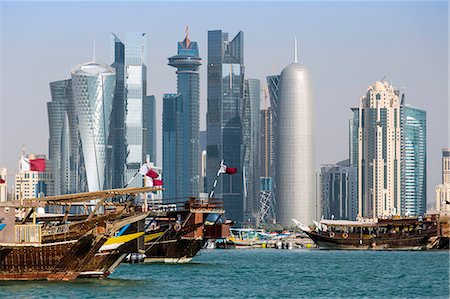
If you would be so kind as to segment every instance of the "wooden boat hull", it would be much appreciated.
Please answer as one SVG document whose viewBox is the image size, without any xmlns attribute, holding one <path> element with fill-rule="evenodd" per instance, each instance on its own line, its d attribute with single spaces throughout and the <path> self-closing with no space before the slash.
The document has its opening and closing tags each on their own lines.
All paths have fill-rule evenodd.
<svg viewBox="0 0 450 299">
<path fill-rule="evenodd" d="M 358 239 L 360 238 L 335 238 L 318 234 L 313 232 L 306 232 L 311 239 L 318 245 L 319 249 L 333 249 L 356 250 L 424 250 L 430 237 L 429 235 L 400 238 L 376 238 L 378 237 Z"/>
<path fill-rule="evenodd" d="M 203 240 L 185 239 L 174 239 L 176 240 L 159 241 L 148 246 L 148 247 L 145 253 L 144 263 L 186 263 L 192 260 L 192 259 L 200 250 L 203 246 L 204 242 Z"/>
</svg>

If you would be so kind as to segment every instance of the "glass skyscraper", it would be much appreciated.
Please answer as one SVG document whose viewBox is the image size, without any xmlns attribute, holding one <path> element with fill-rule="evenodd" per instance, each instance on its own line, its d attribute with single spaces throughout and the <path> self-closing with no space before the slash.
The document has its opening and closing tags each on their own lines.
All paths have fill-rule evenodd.
<svg viewBox="0 0 450 299">
<path fill-rule="evenodd" d="M 110 126 L 110 122 L 115 84 L 115 70 L 106 64 L 94 62 L 89 62 L 75 67 L 71 70 L 73 99 L 78 120 L 78 128 L 81 144 L 87 180 L 88 190 L 93 191 L 101 190 L 105 188 L 108 171 L 107 158 L 107 154 Z"/>
<path fill-rule="evenodd" d="M 208 110 L 207 115 L 207 187 L 211 189 L 222 158 L 227 166 L 238 168 L 238 173 L 234 175 L 221 175 L 215 193 L 215 197 L 223 199 L 227 218 L 240 222 L 244 221 L 244 211 L 241 152 L 242 140 L 242 112 L 244 93 L 244 33 L 240 32 L 229 42 L 228 33 L 218 30 L 208 31 L 208 67 L 207 72 L 208 76 L 207 99 Z"/>
<path fill-rule="evenodd" d="M 50 82 L 50 88 L 52 101 L 47 103 L 48 118 L 49 124 L 49 167 L 52 175 L 53 193 L 52 195 L 58 195 L 70 193 L 70 181 L 73 179 L 70 172 L 70 153 L 69 130 L 69 123 L 67 106 L 68 102 L 72 100 L 71 83 L 71 79 Z"/>
<path fill-rule="evenodd" d="M 260 81 L 256 79 L 245 79 L 244 100 L 242 120 L 243 148 L 243 167 L 244 199 L 244 203 L 245 221 L 249 221 L 253 223 L 257 222 L 259 218 L 259 208 L 260 196 L 259 192 L 260 186 L 259 150 L 260 142 Z"/>
<path fill-rule="evenodd" d="M 135 174 L 145 161 L 147 153 L 144 150 L 144 140 L 143 133 L 144 129 L 143 110 L 144 97 L 146 96 L 147 66 L 147 44 L 146 33 L 136 32 L 127 32 L 125 35 L 125 70 L 126 74 L 125 81 L 125 85 L 127 97 L 125 107 L 125 138 L 126 150 L 125 179 L 124 183 L 128 182 Z M 142 186 L 142 180 L 136 179 L 129 186 L 137 187 Z"/>
<path fill-rule="evenodd" d="M 199 83 L 199 67 L 201 64 L 197 43 L 190 40 L 187 33 L 185 39 L 178 43 L 178 51 L 176 55 L 169 58 L 169 65 L 173 67 L 177 68 L 177 87 L 175 127 L 176 137 L 176 143 L 175 156 L 171 157 L 175 162 L 175 168 L 176 184 L 170 184 L 166 183 L 165 190 L 174 189 L 177 198 L 182 198 L 192 196 L 198 196 L 200 179 L 199 172 L 199 156 L 200 152 L 199 141 Z M 163 170 L 163 174 L 166 178 L 168 175 Z"/>
<path fill-rule="evenodd" d="M 114 33 L 112 37 L 112 65 L 115 69 L 117 76 L 112 117 L 112 126 L 113 133 L 111 138 L 112 150 L 112 187 L 121 187 L 131 179 L 145 162 L 155 162 L 156 156 L 155 127 L 155 97 L 146 95 L 147 75 L 147 40 L 146 33 L 138 32 L 125 32 L 124 44 Z M 135 187 L 142 186 L 142 180 L 136 179 L 128 186 Z"/>
<path fill-rule="evenodd" d="M 176 167 L 177 167 L 176 159 L 177 155 L 177 134 L 176 130 L 177 126 L 177 112 L 178 94 L 164 94 L 163 99 L 162 131 L 163 145 L 162 143 L 163 153 L 163 179 L 166 187 L 163 193 L 163 199 L 167 201 L 173 200 L 176 201 L 177 193 Z"/>
<path fill-rule="evenodd" d="M 401 120 L 402 146 L 402 200 L 401 215 L 415 216 L 422 215 L 426 213 L 426 134 L 426 111 L 402 103 L 401 108 L 402 119 Z"/>
</svg>

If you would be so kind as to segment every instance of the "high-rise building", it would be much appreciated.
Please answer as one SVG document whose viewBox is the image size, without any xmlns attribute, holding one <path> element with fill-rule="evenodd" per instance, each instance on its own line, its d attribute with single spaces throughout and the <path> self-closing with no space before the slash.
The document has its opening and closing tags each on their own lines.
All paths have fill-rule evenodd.
<svg viewBox="0 0 450 299">
<path fill-rule="evenodd" d="M 426 149 L 426 111 L 404 104 L 404 95 L 402 95 L 401 108 L 401 137 L 402 141 L 401 150 L 402 163 L 401 164 L 401 215 L 412 216 L 418 216 L 426 213 Z"/>
<path fill-rule="evenodd" d="M 321 178 L 321 199 L 322 214 L 325 219 L 355 220 L 357 215 L 357 207 L 356 168 L 350 165 L 349 160 L 345 160 L 332 165 L 323 165 L 321 168 L 320 178 Z"/>
<path fill-rule="evenodd" d="M 47 103 L 49 127 L 49 167 L 53 178 L 52 187 L 54 191 L 53 195 L 67 194 L 71 192 L 73 187 L 73 181 L 77 178 L 72 176 L 71 171 L 71 153 L 70 132 L 68 108 L 68 103 L 72 100 L 71 79 L 50 82 L 50 88 L 52 101 Z"/>
<path fill-rule="evenodd" d="M 144 139 L 144 125 L 143 112 L 144 98 L 146 97 L 147 73 L 147 44 L 146 33 L 138 32 L 126 32 L 125 35 L 125 82 L 126 93 L 125 112 L 125 141 L 126 147 L 125 182 L 129 181 L 146 161 L 147 155 L 150 153 L 145 152 Z M 142 186 L 142 180 L 133 180 L 129 186 L 134 187 Z"/>
<path fill-rule="evenodd" d="M 244 213 L 241 150 L 242 138 L 242 112 L 244 93 L 244 33 L 240 32 L 229 42 L 228 33 L 218 30 L 208 31 L 208 64 L 207 72 L 208 76 L 207 99 L 208 106 L 207 117 L 207 184 L 210 189 L 215 179 L 217 171 L 222 159 L 228 167 L 238 167 L 238 173 L 231 176 L 220 176 L 216 190 L 215 196 L 223 199 L 227 218 L 240 222 L 244 221 Z"/>
<path fill-rule="evenodd" d="M 4 202 L 7 201 L 7 168 L 0 168 L 0 180 L 3 180 L 1 181 L 0 182 L 0 202 Z"/>
<path fill-rule="evenodd" d="M 450 212 L 450 148 L 442 148 L 442 184 L 437 185 L 435 190 L 436 194 L 436 210 L 440 212 Z"/>
<path fill-rule="evenodd" d="M 400 100 L 398 95 L 387 81 L 380 82 L 378 81 L 369 87 L 365 96 L 361 97 L 359 108 L 352 109 L 354 113 L 353 122 L 354 126 L 350 131 L 352 138 L 350 144 L 350 158 L 351 164 L 357 163 L 358 179 L 358 217 L 373 218 L 400 214 L 401 208 L 401 121 Z"/>
<path fill-rule="evenodd" d="M 111 117 L 110 142 L 108 143 L 112 145 L 111 159 L 110 163 L 111 167 L 110 175 L 112 188 L 122 188 L 125 184 L 125 169 L 127 152 L 127 148 L 125 136 L 126 130 L 125 125 L 127 94 L 125 83 L 127 75 L 125 65 L 125 44 L 114 34 L 112 34 L 112 59 L 113 63 L 110 65 L 116 70 L 116 79 Z"/>
<path fill-rule="evenodd" d="M 244 101 L 242 117 L 242 132 L 243 142 L 242 147 L 243 163 L 244 205 L 245 221 L 253 223 L 259 222 L 260 182 L 260 161 L 259 157 L 260 135 L 260 81 L 256 79 L 246 79 L 244 89 Z"/>
<path fill-rule="evenodd" d="M 297 61 L 297 47 L 295 44 L 295 61 L 283 69 L 280 79 L 278 93 L 278 101 L 275 110 L 276 114 L 275 119 L 275 174 L 276 214 L 277 222 L 286 225 L 293 225 L 292 218 L 308 225 L 312 224 L 316 214 L 315 190 L 316 182 L 314 166 L 315 160 L 315 131 L 314 127 L 315 117 L 314 101 L 312 93 L 311 78 L 307 69 Z"/>
<path fill-rule="evenodd" d="M 146 156 L 146 160 L 150 161 L 154 163 L 156 160 L 156 100 L 154 95 L 144 97 L 143 112 L 143 119 L 144 123 L 143 132 L 143 145 L 144 143 L 143 149 Z"/>
<path fill-rule="evenodd" d="M 93 191 L 101 190 L 109 187 L 108 182 L 108 165 L 107 160 L 110 122 L 115 84 L 115 70 L 106 64 L 94 62 L 80 64 L 71 70 L 73 99 L 78 120 L 78 128 L 82 151 L 82 156 L 86 173 L 88 190 Z"/>
<path fill-rule="evenodd" d="M 168 58 L 170 66 L 177 68 L 177 83 L 176 134 L 176 145 L 175 156 L 170 158 L 175 159 L 176 184 L 172 185 L 166 184 L 166 189 L 174 189 L 178 198 L 193 196 L 198 196 L 199 192 L 199 155 L 200 151 L 199 142 L 199 110 L 200 103 L 199 68 L 201 64 L 197 42 L 190 41 L 187 30 L 185 40 L 178 42 L 178 54 Z"/>
<path fill-rule="evenodd" d="M 177 195 L 176 188 L 177 184 L 176 180 L 177 176 L 176 177 L 177 138 L 177 134 L 176 130 L 177 126 L 177 112 L 178 94 L 164 94 L 163 99 L 162 131 L 162 140 L 163 158 L 163 178 L 166 189 L 163 193 L 163 198 L 165 201 L 176 200 Z"/>
</svg>

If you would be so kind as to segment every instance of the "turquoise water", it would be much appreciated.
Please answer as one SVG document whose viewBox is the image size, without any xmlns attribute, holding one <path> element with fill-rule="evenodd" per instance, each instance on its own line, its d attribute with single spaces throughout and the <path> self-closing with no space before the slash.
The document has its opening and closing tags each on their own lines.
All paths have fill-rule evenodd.
<svg viewBox="0 0 450 299">
<path fill-rule="evenodd" d="M 302 298 L 424 298 L 449 298 L 449 251 L 429 252 L 388 252 L 354 251 L 289 250 L 256 249 L 252 250 L 204 250 L 190 264 L 176 265 L 136 265 L 122 264 L 108 280 L 79 280 L 72 282 L 0 282 L 0 298 L 124 298 L 175 297 L 265 297 L 277 298 L 281 297 Z"/>
</svg>

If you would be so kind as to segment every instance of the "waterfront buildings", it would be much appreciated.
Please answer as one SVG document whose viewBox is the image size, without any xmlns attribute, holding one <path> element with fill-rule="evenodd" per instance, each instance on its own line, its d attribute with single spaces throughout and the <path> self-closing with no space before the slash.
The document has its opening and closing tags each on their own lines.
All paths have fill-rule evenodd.
<svg viewBox="0 0 450 299">
<path fill-rule="evenodd" d="M 241 223 L 244 219 L 244 211 L 241 152 L 242 140 L 242 112 L 244 93 L 244 33 L 240 32 L 229 42 L 228 33 L 218 30 L 208 31 L 208 58 L 207 71 L 208 77 L 207 100 L 207 186 L 211 189 L 222 158 L 229 167 L 238 167 L 238 173 L 231 176 L 220 175 L 215 196 L 223 199 L 227 218 Z"/>
<path fill-rule="evenodd" d="M 278 93 L 278 102 L 275 111 L 275 172 L 276 212 L 277 222 L 286 225 L 292 225 L 292 217 L 307 225 L 312 224 L 316 213 L 314 156 L 315 158 L 315 131 L 314 126 L 315 118 L 314 101 L 312 93 L 310 74 L 306 68 L 297 61 L 296 45 L 294 62 L 283 69 L 280 79 Z"/>
<path fill-rule="evenodd" d="M 450 212 L 450 148 L 442 148 L 442 184 L 437 185 L 435 190 L 436 194 L 436 210 L 441 211 Z"/>
<path fill-rule="evenodd" d="M 115 70 L 106 64 L 94 62 L 80 64 L 71 70 L 73 99 L 77 116 L 78 122 L 77 126 L 82 149 L 82 153 L 86 174 L 88 190 L 93 191 L 101 190 L 109 187 L 107 155 L 109 154 L 109 150 L 107 142 L 109 141 L 110 122 L 115 84 Z"/>
<path fill-rule="evenodd" d="M 401 127 L 400 100 L 393 87 L 386 81 L 378 81 L 369 87 L 367 93 L 361 98 L 359 108 L 353 109 L 354 115 L 353 123 L 355 127 L 350 130 L 354 138 L 351 142 L 351 157 L 356 160 L 358 175 L 358 217 L 374 218 L 399 214 L 401 205 Z"/>
<path fill-rule="evenodd" d="M 322 165 L 320 173 L 321 186 L 320 191 L 322 214 L 325 219 L 348 220 L 355 220 L 357 215 L 357 204 L 356 167 L 350 166 L 349 160 L 346 160 L 330 165 Z M 318 221 L 321 218 L 317 218 Z"/>
<path fill-rule="evenodd" d="M 256 79 L 246 79 L 244 87 L 244 100 L 242 118 L 242 136 L 243 140 L 242 149 L 243 173 L 244 213 L 244 218 L 246 222 L 255 223 L 259 222 L 260 182 L 260 162 L 259 157 L 260 135 L 260 81 Z"/>
<path fill-rule="evenodd" d="M 426 125 L 426 113 L 424 110 L 405 104 L 403 94 L 401 104 L 401 138 L 402 142 L 401 147 L 401 156 L 402 160 L 401 167 L 401 215 L 412 216 L 418 216 L 426 213 L 426 161 L 427 140 Z"/>
<path fill-rule="evenodd" d="M 4 202 L 7 201 L 7 168 L 0 168 L 0 202 Z"/>
<path fill-rule="evenodd" d="M 386 81 L 376 81 L 361 99 L 359 108 L 353 108 L 353 118 L 350 122 L 350 164 L 356 167 L 358 172 L 358 216 L 366 218 L 384 217 L 395 215 L 417 216 L 426 213 L 426 114 L 424 110 L 406 104 L 404 96 L 390 84 Z"/>
<path fill-rule="evenodd" d="M 165 118 L 168 122 L 172 121 L 175 137 L 173 156 L 166 156 L 166 162 L 170 159 L 174 161 L 174 165 L 170 164 L 171 169 L 167 175 L 164 168 L 163 172 L 165 176 L 172 176 L 174 170 L 175 182 L 170 183 L 166 182 L 166 190 L 174 189 L 168 192 L 168 196 L 174 195 L 178 198 L 183 198 L 193 196 L 198 196 L 200 179 L 199 170 L 200 169 L 199 160 L 200 149 L 199 144 L 199 107 L 200 103 L 199 86 L 199 68 L 201 64 L 197 43 L 190 40 L 187 32 L 184 40 L 178 43 L 178 51 L 177 55 L 170 57 L 168 65 L 177 68 L 177 95 L 172 98 L 174 107 L 170 110 L 172 116 Z"/>
</svg>

